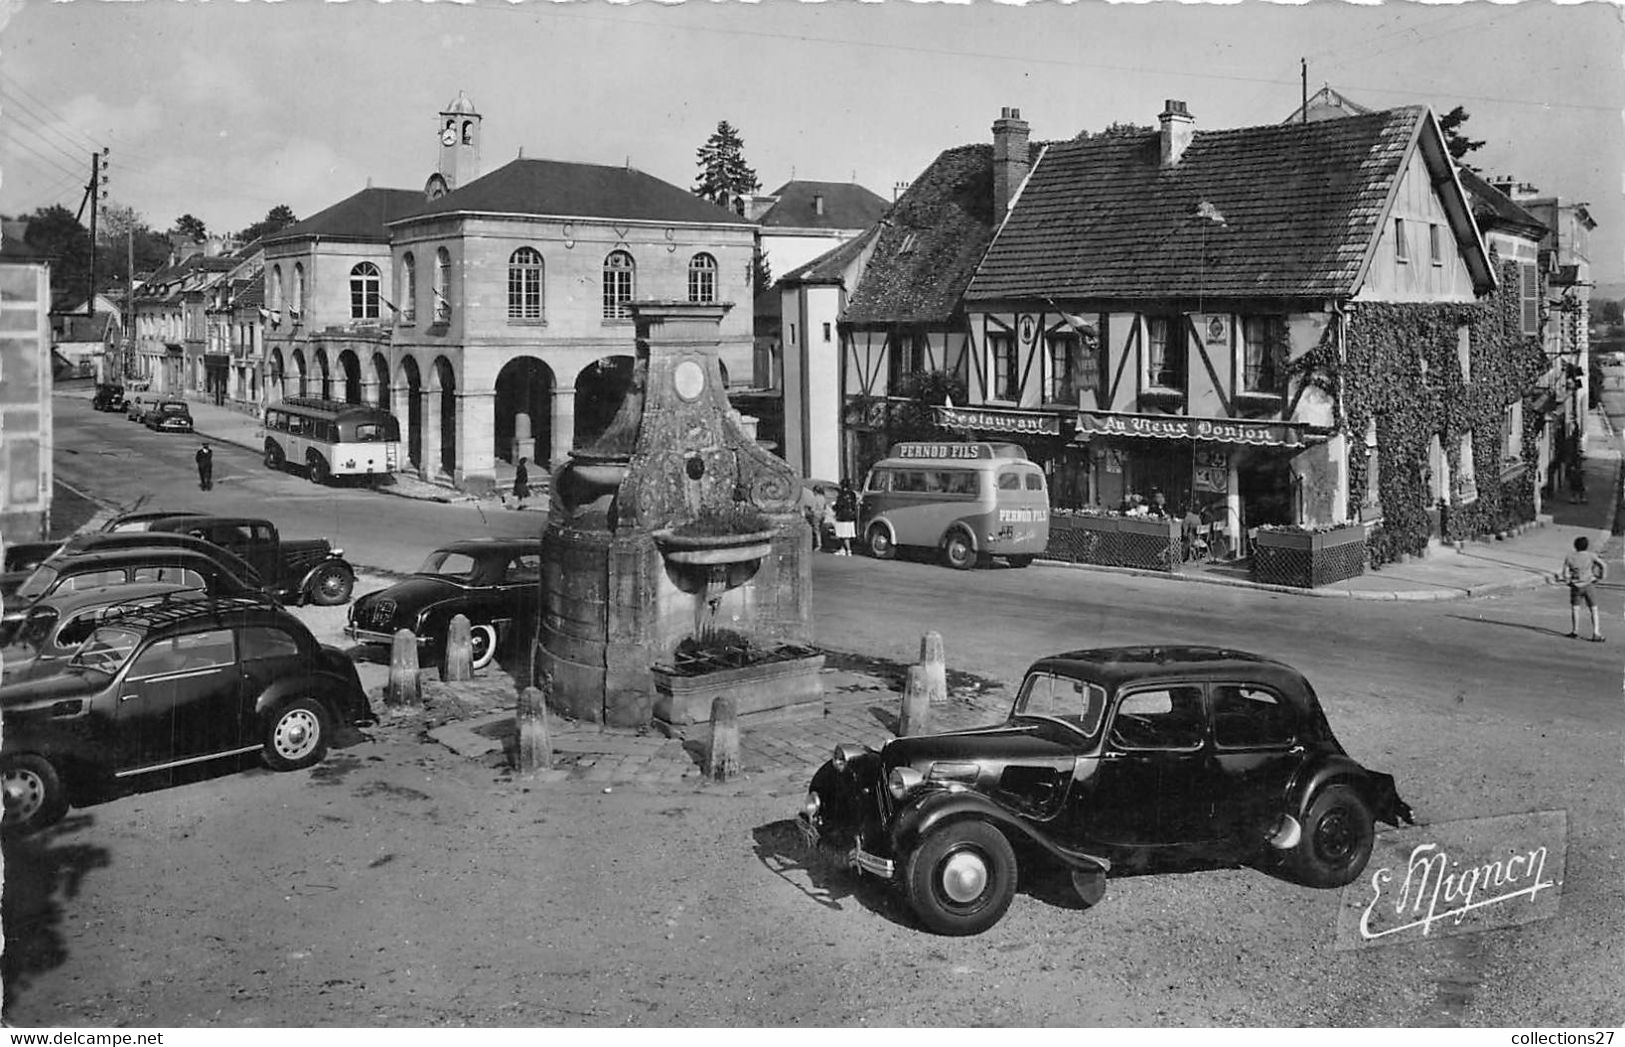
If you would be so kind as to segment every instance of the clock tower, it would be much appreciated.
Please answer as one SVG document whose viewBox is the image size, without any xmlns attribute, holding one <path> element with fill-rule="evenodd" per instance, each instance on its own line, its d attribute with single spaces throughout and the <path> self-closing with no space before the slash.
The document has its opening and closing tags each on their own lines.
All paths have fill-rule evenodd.
<svg viewBox="0 0 1625 1047">
<path fill-rule="evenodd" d="M 482 119 L 471 100 L 460 90 L 457 98 L 441 111 L 436 122 L 436 131 L 439 147 L 437 170 L 430 178 L 427 188 L 428 195 L 432 198 L 467 184 L 479 176 L 479 151 Z"/>
</svg>

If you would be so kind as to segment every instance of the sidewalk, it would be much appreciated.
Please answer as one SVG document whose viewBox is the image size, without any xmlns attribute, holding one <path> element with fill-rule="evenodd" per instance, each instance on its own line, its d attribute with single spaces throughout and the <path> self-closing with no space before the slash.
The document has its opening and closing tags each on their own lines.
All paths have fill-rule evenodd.
<svg viewBox="0 0 1625 1047">
<path fill-rule="evenodd" d="M 199 437 L 237 446 L 258 455 L 263 453 L 264 447 L 259 418 L 236 407 L 218 406 L 201 401 L 188 400 L 196 432 Z M 494 506 L 505 505 L 503 498 L 496 495 L 481 497 L 461 491 L 450 485 L 432 482 L 404 473 L 397 473 L 374 488 L 382 494 L 415 500 L 448 503 L 479 503 Z M 546 469 L 532 469 L 532 495 L 526 511 L 545 512 L 548 504 Z M 510 491 L 514 474 L 513 466 L 500 460 L 495 463 L 497 490 Z"/>
</svg>

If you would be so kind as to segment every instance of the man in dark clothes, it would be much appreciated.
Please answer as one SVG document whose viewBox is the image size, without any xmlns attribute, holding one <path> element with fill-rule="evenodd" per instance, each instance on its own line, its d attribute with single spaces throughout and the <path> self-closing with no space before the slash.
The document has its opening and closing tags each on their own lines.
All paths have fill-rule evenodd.
<svg viewBox="0 0 1625 1047">
<path fill-rule="evenodd" d="M 195 458 L 199 477 L 200 489 L 206 491 L 212 489 L 213 452 L 208 443 L 204 442 L 196 453 Z"/>
</svg>

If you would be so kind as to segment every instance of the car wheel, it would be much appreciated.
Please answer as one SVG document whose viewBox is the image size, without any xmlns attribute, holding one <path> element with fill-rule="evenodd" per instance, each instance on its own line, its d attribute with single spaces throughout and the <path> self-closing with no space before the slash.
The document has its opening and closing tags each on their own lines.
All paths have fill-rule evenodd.
<svg viewBox="0 0 1625 1047">
<path fill-rule="evenodd" d="M 349 572 L 338 566 L 326 566 L 319 569 L 309 584 L 307 591 L 309 602 L 317 606 L 338 606 L 348 602 L 353 592 L 354 578 Z"/>
<path fill-rule="evenodd" d="M 964 531 L 956 528 L 945 537 L 942 552 L 944 562 L 953 569 L 968 570 L 975 566 L 978 558 L 972 542 Z"/>
<path fill-rule="evenodd" d="M 1286 856 L 1287 870 L 1296 881 L 1310 887 L 1333 888 L 1348 884 L 1358 877 L 1368 862 L 1374 842 L 1374 820 L 1368 805 L 1355 789 L 1346 784 L 1332 784 L 1319 791 L 1307 810 L 1299 843 Z"/>
<path fill-rule="evenodd" d="M 473 670 L 481 670 L 492 664 L 496 656 L 498 644 L 497 630 L 493 624 L 472 624 L 470 631 L 470 665 Z"/>
<path fill-rule="evenodd" d="M 328 745 L 328 718 L 326 709 L 314 698 L 301 698 L 277 710 L 267 728 L 264 744 L 265 761 L 275 770 L 286 771 L 302 769 L 320 762 L 325 755 Z"/>
<path fill-rule="evenodd" d="M 0 764 L 0 787 L 3 791 L 4 804 L 3 827 L 8 834 L 24 835 L 36 832 L 60 820 L 69 808 L 66 790 L 55 767 L 43 757 L 31 754 L 7 756 Z"/>
<path fill-rule="evenodd" d="M 307 460 L 308 475 L 311 481 L 317 484 L 325 484 L 330 477 L 330 468 L 327 462 L 321 455 L 313 453 Z"/>
<path fill-rule="evenodd" d="M 896 558 L 896 548 L 887 529 L 881 525 L 877 524 L 870 527 L 867 533 L 866 544 L 869 552 L 872 557 L 879 560 L 890 560 Z"/>
<path fill-rule="evenodd" d="M 1006 558 L 1011 567 L 1019 569 L 1028 567 L 1034 560 L 1034 555 L 1013 555 Z"/>
<path fill-rule="evenodd" d="M 264 452 L 264 464 L 268 469 L 279 471 L 285 467 L 285 457 L 280 447 L 272 442 L 267 441 Z"/>
<path fill-rule="evenodd" d="M 993 926 L 1007 910 L 1013 898 L 1017 872 L 1015 854 L 1002 832 L 986 822 L 973 820 L 954 823 L 927 836 L 908 858 L 904 881 L 909 903 L 923 924 L 932 931 L 946 935 L 973 935 Z"/>
</svg>

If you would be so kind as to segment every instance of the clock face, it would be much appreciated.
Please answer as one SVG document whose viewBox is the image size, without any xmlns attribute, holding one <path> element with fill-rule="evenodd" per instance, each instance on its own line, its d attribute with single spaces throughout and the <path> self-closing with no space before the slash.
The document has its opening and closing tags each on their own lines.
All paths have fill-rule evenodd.
<svg viewBox="0 0 1625 1047">
<path fill-rule="evenodd" d="M 454 145 L 456 141 L 456 133 L 454 128 L 446 128 L 441 135 L 441 140 L 445 146 L 449 146 Z"/>
</svg>

